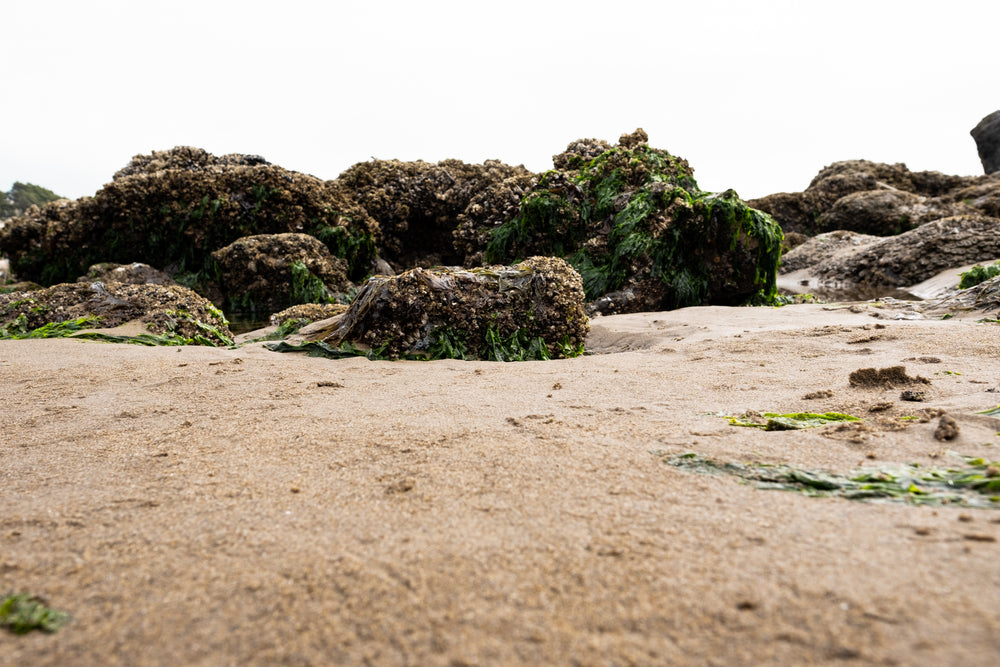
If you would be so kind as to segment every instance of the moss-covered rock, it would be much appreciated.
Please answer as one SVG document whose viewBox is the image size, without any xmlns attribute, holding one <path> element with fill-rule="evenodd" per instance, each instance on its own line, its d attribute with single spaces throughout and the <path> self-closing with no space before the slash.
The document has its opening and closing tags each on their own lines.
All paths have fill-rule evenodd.
<svg viewBox="0 0 1000 667">
<path fill-rule="evenodd" d="M 700 191 L 687 161 L 648 145 L 643 130 L 620 137 L 619 145 L 594 155 L 604 145 L 591 139 L 573 143 L 553 161 L 562 166 L 540 175 L 522 198 L 514 216 L 498 225 L 488 216 L 466 223 L 490 230 L 484 259 L 497 264 L 532 255 L 564 256 L 581 274 L 587 299 L 596 300 L 611 293 L 630 295 L 607 303 L 601 312 L 630 312 L 709 304 L 734 305 L 770 299 L 776 294 L 775 278 L 782 237 L 781 230 L 769 215 L 748 207 L 733 191 L 715 194 Z M 474 231 L 462 229 L 465 239 L 476 239 Z M 493 209 L 503 216 L 509 210 L 497 205 Z"/>
<path fill-rule="evenodd" d="M 177 147 L 172 150 L 137 156 L 92 198 L 57 202 L 34 208 L 0 228 L 0 252 L 12 259 L 12 272 L 22 280 L 32 280 L 46 284 L 73 280 L 97 262 L 131 263 L 138 260 L 169 272 L 185 284 L 199 286 L 212 278 L 212 252 L 244 236 L 302 231 L 323 240 L 335 256 L 345 259 L 352 277 L 360 278 L 369 273 L 375 259 L 375 223 L 334 183 L 278 167 L 258 157 L 234 155 L 217 157 L 197 148 Z"/>
<path fill-rule="evenodd" d="M 316 238 L 305 234 L 286 233 L 270 235 L 258 235 L 241 238 L 213 253 L 218 269 L 218 279 L 226 296 L 226 311 L 233 313 L 272 313 L 296 304 L 335 302 L 339 294 L 353 287 L 347 277 L 347 261 L 332 255 L 327 246 Z"/>
<path fill-rule="evenodd" d="M 583 290 L 579 275 L 563 259 L 535 256 L 515 266 L 487 266 L 468 270 L 455 268 L 413 269 L 396 276 L 376 276 L 366 281 L 345 314 L 301 331 L 307 341 L 321 342 L 332 348 L 349 347 L 373 352 L 375 356 L 393 358 L 412 355 L 433 358 L 475 358 L 501 361 L 574 356 L 581 353 L 590 324 L 583 310 Z"/>
</svg>

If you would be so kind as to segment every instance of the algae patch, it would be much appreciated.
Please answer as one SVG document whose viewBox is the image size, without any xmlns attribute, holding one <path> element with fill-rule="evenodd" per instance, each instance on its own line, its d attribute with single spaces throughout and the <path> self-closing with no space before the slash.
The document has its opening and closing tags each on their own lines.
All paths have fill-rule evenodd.
<svg viewBox="0 0 1000 667">
<path fill-rule="evenodd" d="M 796 430 L 821 426 L 831 423 L 860 422 L 859 418 L 849 415 L 835 412 L 819 413 L 762 413 L 749 412 L 739 417 L 720 415 L 728 420 L 730 424 L 738 426 L 760 428 L 766 431 Z"/>
<path fill-rule="evenodd" d="M 14 594 L 6 597 L 0 604 L 0 625 L 5 627 L 15 634 L 26 634 L 34 630 L 40 630 L 50 633 L 56 632 L 70 620 L 69 614 L 48 607 L 42 599 L 25 594 Z"/>
<path fill-rule="evenodd" d="M 1000 463 L 950 453 L 964 464 L 945 468 L 926 468 L 916 464 L 888 466 L 875 469 L 863 469 L 847 474 L 805 469 L 783 464 L 765 464 L 719 461 L 693 452 L 677 456 L 660 455 L 662 461 L 669 465 L 696 473 L 731 475 L 758 488 L 794 491 L 815 497 L 843 497 L 851 500 L 900 502 L 917 505 L 948 505 L 1000 509 Z"/>
</svg>

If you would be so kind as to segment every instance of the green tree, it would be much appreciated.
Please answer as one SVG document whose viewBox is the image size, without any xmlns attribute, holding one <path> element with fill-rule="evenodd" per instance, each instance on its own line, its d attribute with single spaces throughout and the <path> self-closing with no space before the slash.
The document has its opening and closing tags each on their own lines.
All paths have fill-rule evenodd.
<svg viewBox="0 0 1000 667">
<path fill-rule="evenodd" d="M 25 211 L 32 205 L 40 205 L 62 198 L 50 190 L 37 185 L 15 182 L 8 193 L 0 193 L 0 219 L 21 215 Z"/>
</svg>

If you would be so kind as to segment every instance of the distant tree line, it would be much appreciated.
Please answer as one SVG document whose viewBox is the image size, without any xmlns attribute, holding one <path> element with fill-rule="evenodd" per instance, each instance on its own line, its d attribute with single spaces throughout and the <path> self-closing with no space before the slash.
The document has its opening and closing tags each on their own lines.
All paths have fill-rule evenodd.
<svg viewBox="0 0 1000 667">
<path fill-rule="evenodd" d="M 32 205 L 41 205 L 61 198 L 60 196 L 47 189 L 37 185 L 15 182 L 9 192 L 4 193 L 0 192 L 0 219 L 21 215 Z"/>
</svg>

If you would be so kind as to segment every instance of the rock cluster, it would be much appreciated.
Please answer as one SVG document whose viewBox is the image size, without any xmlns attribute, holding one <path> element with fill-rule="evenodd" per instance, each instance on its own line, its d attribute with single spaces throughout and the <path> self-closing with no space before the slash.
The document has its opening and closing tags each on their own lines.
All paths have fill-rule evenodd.
<svg viewBox="0 0 1000 667">
<path fill-rule="evenodd" d="M 849 160 L 835 163 L 821 170 L 803 192 L 774 194 L 748 201 L 749 206 L 771 213 L 786 233 L 796 232 L 811 236 L 828 231 L 845 230 L 882 236 L 901 233 L 929 221 L 953 215 L 978 214 L 1000 217 L 1000 177 L 967 177 L 947 175 L 934 171 L 911 172 L 904 164 L 887 164 L 861 160 Z"/>
<path fill-rule="evenodd" d="M 688 162 L 650 146 L 642 129 L 622 136 L 615 147 L 600 139 L 580 139 L 552 159 L 556 169 L 540 175 L 492 159 L 478 165 L 449 159 L 438 163 L 374 160 L 355 165 L 331 182 L 284 169 L 254 155 L 213 155 L 201 149 L 183 146 L 136 156 L 93 196 L 34 207 L 0 227 L 0 254 L 10 257 L 14 276 L 46 285 L 71 281 L 118 280 L 129 270 L 136 281 L 160 271 L 233 312 L 269 313 L 301 302 L 332 302 L 366 276 L 449 264 L 469 269 L 486 264 L 509 264 L 533 255 L 564 257 L 581 275 L 594 312 L 621 312 L 707 303 L 739 303 L 772 297 L 781 232 L 768 215 L 752 210 L 731 192 L 713 195 L 699 191 Z M 100 263 L 114 273 L 98 275 Z"/>
<path fill-rule="evenodd" d="M 12 259 L 12 270 L 20 279 L 49 284 L 77 279 L 90 266 L 98 262 L 147 263 L 201 289 L 213 278 L 212 252 L 242 237 L 256 234 L 307 233 L 324 240 L 359 279 L 370 271 L 375 259 L 375 222 L 331 182 L 277 167 L 253 156 L 213 156 L 200 149 L 182 147 L 135 158 L 94 196 L 72 201 L 63 200 L 41 207 L 33 207 L 21 217 L 10 220 L 0 232 L 0 251 Z"/>
<path fill-rule="evenodd" d="M 1000 259 L 1000 174 L 962 177 L 932 171 L 912 172 L 902 164 L 891 165 L 855 159 L 831 165 L 820 171 L 803 193 L 779 193 L 747 202 L 772 214 L 788 236 L 796 239 L 781 259 L 781 274 L 803 279 L 812 291 L 837 297 L 851 292 L 873 296 L 897 288 L 905 290 L 948 269 Z"/>
</svg>

